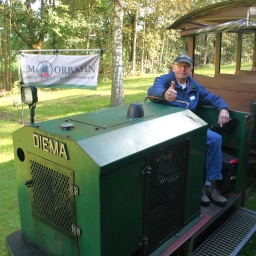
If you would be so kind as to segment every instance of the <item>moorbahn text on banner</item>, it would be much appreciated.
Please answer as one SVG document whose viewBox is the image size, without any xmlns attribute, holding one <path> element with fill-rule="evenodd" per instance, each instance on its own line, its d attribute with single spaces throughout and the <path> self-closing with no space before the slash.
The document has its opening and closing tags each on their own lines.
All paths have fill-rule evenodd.
<svg viewBox="0 0 256 256">
<path fill-rule="evenodd" d="M 31 85 L 38 87 L 51 88 L 77 88 L 96 89 L 97 84 L 98 80 L 98 75 L 100 58 L 100 54 L 90 55 L 50 55 L 28 54 L 23 53 L 20 59 L 21 69 L 22 76 L 24 84 Z"/>
</svg>

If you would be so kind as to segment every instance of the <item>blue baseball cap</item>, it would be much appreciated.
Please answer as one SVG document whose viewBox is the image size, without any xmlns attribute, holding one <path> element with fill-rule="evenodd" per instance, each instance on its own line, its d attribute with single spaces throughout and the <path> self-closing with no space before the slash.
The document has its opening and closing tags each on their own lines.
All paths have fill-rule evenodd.
<svg viewBox="0 0 256 256">
<path fill-rule="evenodd" d="M 183 62 L 187 63 L 191 66 L 193 66 L 193 62 L 191 58 L 186 54 L 182 54 L 178 55 L 174 61 L 174 62 L 179 63 Z"/>
</svg>

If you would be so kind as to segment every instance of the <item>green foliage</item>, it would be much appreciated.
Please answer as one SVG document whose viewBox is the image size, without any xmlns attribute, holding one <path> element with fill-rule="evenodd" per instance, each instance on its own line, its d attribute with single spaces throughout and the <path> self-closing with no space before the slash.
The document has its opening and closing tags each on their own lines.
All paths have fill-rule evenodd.
<svg viewBox="0 0 256 256">
<path fill-rule="evenodd" d="M 10 36 L 13 43 L 10 44 L 15 59 L 18 50 L 23 49 L 65 49 L 106 48 L 106 57 L 104 62 L 102 62 L 102 73 L 106 78 L 110 78 L 112 74 L 112 48 L 113 6 L 113 2 L 108 0 L 72 1 L 59 1 L 55 0 L 51 1 L 47 1 L 13 0 L 9 6 L 1 7 L 8 9 L 8 18 L 12 27 Z M 191 10 L 191 6 L 196 7 L 198 1 L 187 2 L 182 0 L 170 1 L 160 1 L 144 0 L 140 2 L 136 1 L 125 1 L 125 7 L 123 33 L 123 62 L 126 63 L 124 67 L 124 73 L 130 76 L 132 69 L 131 61 L 132 52 L 133 38 L 137 33 L 136 54 L 137 71 L 142 72 L 152 72 L 165 71 L 171 61 L 180 51 L 184 52 L 184 41 L 179 39 L 179 33 L 176 31 L 166 31 L 166 27 L 168 26 L 182 15 Z M 136 13 L 137 15 L 137 31 L 134 31 L 133 22 Z M 10 61 L 15 62 L 14 58 Z"/>
<path fill-rule="evenodd" d="M 27 0 L 14 0 L 9 2 L 4 0 L 5 5 L 0 5 L 2 14 L 6 11 L 6 16 L 0 15 L 1 24 L 4 24 L 4 17 L 8 18 L 6 24 L 12 25 L 8 29 L 10 44 L 8 44 L 10 63 L 10 71 L 16 62 L 18 49 L 83 49 L 90 48 L 99 49 L 104 48 L 106 51 L 101 62 L 100 76 L 104 79 L 110 79 L 112 75 L 113 27 L 113 1 L 105 0 L 78 0 L 74 1 L 70 0 L 35 1 Z M 215 0 L 194 0 L 190 1 L 178 0 L 164 0 L 160 1 L 150 0 L 139 1 L 131 0 L 124 2 L 123 39 L 123 72 L 127 77 L 136 74 L 165 72 L 178 54 L 186 52 L 187 38 L 181 38 L 178 30 L 166 30 L 174 21 L 191 11 L 221 1 Z M 215 34 L 210 34 L 196 36 L 197 45 L 195 60 L 196 66 L 208 66 L 214 64 Z M 233 62 L 236 55 L 236 34 L 223 34 L 222 65 Z M 243 35 L 242 63 L 252 61 L 253 41 L 253 35 Z M 133 62 L 133 46 L 136 35 L 136 45 L 135 68 Z M 11 78 L 12 82 L 17 80 L 17 71 L 15 76 Z M 2 87 L 2 73 L 0 79 L 0 91 Z M 138 25 L 135 32 L 134 21 Z M 1 36 L 1 45 L 3 50 L 3 40 Z M 1 59 L 1 66 L 4 59 L 2 54 Z M 0 35 L 4 33 L 0 30 Z"/>
</svg>

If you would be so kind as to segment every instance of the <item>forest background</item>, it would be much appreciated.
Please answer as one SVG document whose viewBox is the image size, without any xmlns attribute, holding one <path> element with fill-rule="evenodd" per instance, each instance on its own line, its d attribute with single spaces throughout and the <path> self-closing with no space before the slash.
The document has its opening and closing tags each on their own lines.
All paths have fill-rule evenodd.
<svg viewBox="0 0 256 256">
<path fill-rule="evenodd" d="M 192 10 L 223 1 L 211 0 L 142 0 L 138 1 L 132 0 L 6 0 L 0 0 L 0 37 L 1 41 L 0 58 L 0 96 L 4 96 L 18 86 L 19 80 L 17 66 L 17 56 L 20 50 L 35 49 L 106 49 L 101 58 L 99 79 L 110 79 L 114 81 L 113 74 L 116 73 L 113 62 L 114 51 L 120 42 L 115 42 L 119 30 L 122 34 L 122 49 L 119 53 L 123 61 L 114 65 L 122 65 L 122 77 L 135 76 L 156 73 L 163 73 L 167 71 L 175 56 L 186 51 L 186 38 L 180 38 L 179 31 L 165 29 L 179 18 Z M 196 61 L 195 66 L 206 66 L 214 63 L 214 54 L 215 36 L 211 34 L 205 34 L 197 37 Z M 223 36 L 222 64 L 234 63 L 236 51 L 236 36 L 230 33 Z M 251 52 L 253 48 L 253 36 L 249 35 L 245 39 L 242 62 L 250 61 L 252 56 Z"/>
</svg>

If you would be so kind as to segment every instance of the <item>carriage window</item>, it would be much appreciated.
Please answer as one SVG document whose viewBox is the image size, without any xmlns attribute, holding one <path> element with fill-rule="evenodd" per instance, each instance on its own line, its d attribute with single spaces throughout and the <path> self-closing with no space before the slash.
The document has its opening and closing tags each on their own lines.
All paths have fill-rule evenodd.
<svg viewBox="0 0 256 256">
<path fill-rule="evenodd" d="M 216 34 L 210 33 L 206 34 L 200 34 L 196 36 L 195 62 L 194 69 L 194 73 L 212 77 L 213 77 L 215 72 L 214 68 L 216 59 L 215 57 L 216 39 Z M 236 63 L 238 44 L 238 33 L 223 33 L 222 36 L 221 54 L 220 73 L 223 74 L 235 74 L 236 70 Z M 247 34 L 243 33 L 242 36 L 241 62 L 240 70 L 250 71 L 252 68 L 252 64 L 254 44 L 254 34 L 251 33 Z"/>
<path fill-rule="evenodd" d="M 215 34 L 209 34 L 211 33 L 207 34 L 199 34 L 196 38 L 195 62 L 194 66 L 196 67 L 194 69 L 195 73 L 213 77 L 214 73 L 214 64 L 215 44 Z M 204 69 L 200 68 L 204 67 Z"/>
<path fill-rule="evenodd" d="M 241 70 L 251 70 L 252 66 L 253 49 L 254 47 L 254 39 L 255 35 L 253 34 L 243 34 L 243 43 L 242 47 L 241 62 Z"/>
<path fill-rule="evenodd" d="M 235 33 L 223 33 L 222 36 L 222 43 L 221 58 L 221 62 L 220 73 L 227 74 L 235 74 L 236 64 L 237 44 L 237 34 Z"/>
</svg>

